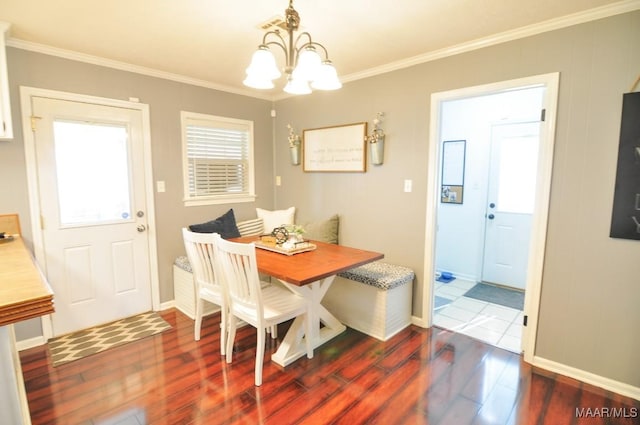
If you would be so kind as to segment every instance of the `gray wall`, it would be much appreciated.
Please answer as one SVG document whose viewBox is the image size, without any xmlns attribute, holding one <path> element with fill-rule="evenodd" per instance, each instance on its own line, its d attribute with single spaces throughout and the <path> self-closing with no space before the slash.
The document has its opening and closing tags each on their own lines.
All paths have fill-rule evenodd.
<svg viewBox="0 0 640 425">
<path fill-rule="evenodd" d="M 150 105 L 153 181 L 163 180 L 166 184 L 166 193 L 155 193 L 157 240 L 161 303 L 173 300 L 172 263 L 176 256 L 184 253 L 180 231 L 183 226 L 212 219 L 227 211 L 230 205 L 184 207 L 182 201 L 183 192 L 182 185 L 180 111 L 185 110 L 254 121 L 257 202 L 232 205 L 238 220 L 255 217 L 255 207 L 271 208 L 274 202 L 273 173 L 272 120 L 271 116 L 272 102 L 203 88 L 87 64 L 7 47 L 8 67 L 15 139 L 9 142 L 0 140 L 0 156 L 3 164 L 0 168 L 0 213 L 19 213 L 25 240 L 31 246 L 31 226 L 27 190 L 19 86 L 42 88 L 126 100 L 135 96 L 143 103 Z M 33 320 L 16 325 L 17 338 L 21 340 L 41 335 L 40 320 Z"/>
<path fill-rule="evenodd" d="M 640 242 L 608 238 L 614 185 L 622 99 L 640 72 L 640 11 L 626 14 L 543 34 L 349 83 L 341 91 L 287 99 L 276 102 L 276 175 L 282 176 L 283 186 L 276 188 L 277 207 L 298 206 L 302 215 L 321 218 L 337 212 L 341 215 L 341 243 L 384 252 L 388 261 L 412 267 L 418 276 L 414 291 L 414 315 L 421 316 L 422 295 L 425 283 L 423 262 L 430 103 L 431 93 L 546 73 L 560 72 L 559 108 L 550 205 L 547 247 L 544 268 L 536 356 L 635 386 L 640 388 L 640 370 L 638 366 L 640 315 Z M 386 117 L 383 126 L 387 134 L 385 164 L 371 167 L 363 174 L 304 173 L 302 167 L 288 164 L 287 123 L 292 124 L 296 130 L 372 120 L 378 111 L 385 111 Z M 403 179 L 413 179 L 413 193 L 403 193 Z"/>
</svg>

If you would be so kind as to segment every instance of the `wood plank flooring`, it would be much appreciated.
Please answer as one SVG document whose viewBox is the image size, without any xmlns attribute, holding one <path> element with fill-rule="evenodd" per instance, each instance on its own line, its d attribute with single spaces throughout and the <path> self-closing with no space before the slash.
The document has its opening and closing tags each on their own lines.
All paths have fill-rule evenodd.
<svg viewBox="0 0 640 425">
<path fill-rule="evenodd" d="M 279 424 L 508 424 L 640 424 L 640 402 L 611 393 L 568 378 L 533 369 L 514 354 L 467 337 L 437 328 L 423 329 L 412 326 L 386 342 L 381 342 L 351 329 L 317 349 L 313 359 L 301 359 L 284 369 L 270 362 L 270 356 L 279 342 L 268 339 L 262 387 L 254 387 L 255 330 L 249 326 L 238 330 L 232 365 L 219 355 L 219 313 L 204 319 L 202 340 L 193 340 L 193 322 L 179 311 L 172 309 L 160 313 L 173 328 L 163 333 L 54 368 L 46 346 L 24 350 L 20 354 L 33 424 Z M 287 324 L 279 328 L 279 335 L 284 336 Z"/>
</svg>

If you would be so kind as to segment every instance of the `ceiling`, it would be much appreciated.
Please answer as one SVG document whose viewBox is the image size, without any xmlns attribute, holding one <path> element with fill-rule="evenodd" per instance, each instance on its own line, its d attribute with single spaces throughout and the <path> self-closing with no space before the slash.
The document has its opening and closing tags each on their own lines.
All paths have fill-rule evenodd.
<svg viewBox="0 0 640 425">
<path fill-rule="evenodd" d="M 243 87 L 244 71 L 264 33 L 258 26 L 276 15 L 283 16 L 289 2 L 284 0 L 0 0 L 0 20 L 11 24 L 7 45 L 150 74 L 257 97 L 273 98 L 281 95 L 282 81 L 276 82 L 276 89 L 264 92 Z M 403 67 L 448 54 L 640 8 L 639 0 L 315 0 L 296 0 L 293 5 L 300 15 L 302 29 L 310 32 L 314 40 L 325 46 L 343 82 Z M 274 50 L 279 65 L 284 63 L 283 55 Z"/>
</svg>

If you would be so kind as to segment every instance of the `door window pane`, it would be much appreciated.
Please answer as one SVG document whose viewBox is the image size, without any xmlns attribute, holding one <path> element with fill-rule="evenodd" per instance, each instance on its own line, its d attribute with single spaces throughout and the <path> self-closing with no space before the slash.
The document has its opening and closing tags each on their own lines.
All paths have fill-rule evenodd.
<svg viewBox="0 0 640 425">
<path fill-rule="evenodd" d="M 537 169 L 538 147 L 538 138 L 531 136 L 506 138 L 499 143 L 500 155 L 498 192 L 498 210 L 502 212 L 532 214 L 534 206 Z"/>
<path fill-rule="evenodd" d="M 64 121 L 54 121 L 54 136 L 60 219 L 61 225 L 72 225 L 131 220 L 131 206 L 129 176 L 128 132 L 125 126 L 107 124 Z"/>
</svg>

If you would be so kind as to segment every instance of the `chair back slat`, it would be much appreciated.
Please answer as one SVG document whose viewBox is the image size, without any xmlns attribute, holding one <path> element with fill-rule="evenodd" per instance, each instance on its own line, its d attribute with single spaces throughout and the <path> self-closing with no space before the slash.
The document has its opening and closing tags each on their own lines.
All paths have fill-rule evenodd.
<svg viewBox="0 0 640 425">
<path fill-rule="evenodd" d="M 216 240 L 216 246 L 220 267 L 220 271 L 224 276 L 224 280 L 230 302 L 233 308 L 242 309 L 246 314 L 250 311 L 254 311 L 255 320 L 259 320 L 263 315 L 263 310 L 261 288 L 261 283 L 259 277 L 255 252 L 255 245 L 231 242 L 218 237 Z"/>
<path fill-rule="evenodd" d="M 216 277 L 214 259 L 214 242 L 216 234 L 208 233 L 198 233 L 192 232 L 183 227 L 183 237 L 186 253 L 190 263 L 196 285 L 206 287 L 219 287 L 219 283 L 216 281 Z"/>
</svg>

